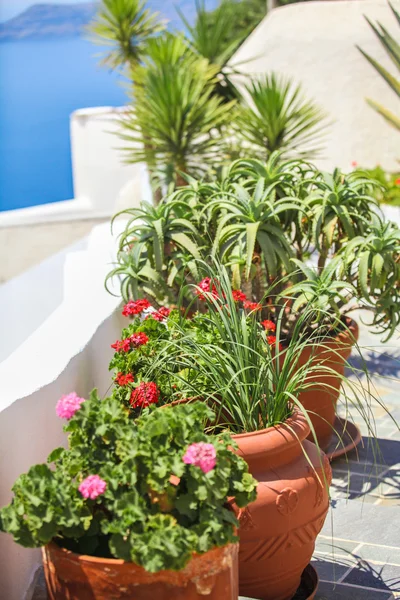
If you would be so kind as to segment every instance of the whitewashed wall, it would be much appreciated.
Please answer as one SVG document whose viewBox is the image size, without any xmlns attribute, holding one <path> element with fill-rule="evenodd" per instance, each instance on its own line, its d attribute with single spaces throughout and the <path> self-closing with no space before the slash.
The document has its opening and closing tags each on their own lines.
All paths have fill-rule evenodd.
<svg viewBox="0 0 400 600">
<path fill-rule="evenodd" d="M 122 108 L 106 107 L 96 107 L 78 110 L 71 114 L 70 125 L 74 198 L 69 200 L 9 211 L 0 212 L 0 228 L 33 223 L 45 223 L 83 219 L 108 218 L 119 210 L 138 205 L 141 200 L 151 200 L 151 192 L 145 164 L 126 165 L 121 148 L 122 143 L 115 134 L 120 127 L 119 122 Z"/>
<path fill-rule="evenodd" d="M 111 381 L 108 365 L 113 353 L 109 345 L 119 337 L 123 322 L 119 309 L 120 300 L 106 292 L 103 285 L 104 279 L 114 255 L 115 240 L 110 237 L 108 224 L 95 228 L 87 241 L 87 249 L 67 254 L 64 271 L 64 290 L 62 302 L 42 325 L 13 353 L 0 366 L 0 506 L 7 504 L 12 497 L 11 487 L 16 478 L 34 464 L 44 461 L 51 450 L 64 443 L 65 439 L 62 429 L 63 423 L 55 414 L 55 403 L 62 394 L 74 391 L 85 397 L 94 386 L 98 387 L 100 394 L 106 395 Z M 36 550 L 24 549 L 16 545 L 8 534 L 0 534 L 0 600 L 23 600 L 32 577 L 40 561 L 40 553 Z"/>
<path fill-rule="evenodd" d="M 332 169 L 337 166 L 350 170 L 352 160 L 367 168 L 380 164 L 388 169 L 398 168 L 397 160 L 400 156 L 400 133 L 389 125 L 364 101 L 367 96 L 378 101 L 398 114 L 400 110 L 398 98 L 356 48 L 356 44 L 383 64 L 394 74 L 398 73 L 365 20 L 364 14 L 374 21 L 379 21 L 398 37 L 399 28 L 386 0 L 328 0 L 324 1 L 302 2 L 275 9 L 263 20 L 238 51 L 231 61 L 242 72 L 253 75 L 274 71 L 290 77 L 303 84 L 305 94 L 319 103 L 335 121 L 326 140 L 325 160 L 318 161 L 319 166 L 325 169 Z M 394 6 L 400 7 L 400 0 L 394 0 Z"/>
</svg>

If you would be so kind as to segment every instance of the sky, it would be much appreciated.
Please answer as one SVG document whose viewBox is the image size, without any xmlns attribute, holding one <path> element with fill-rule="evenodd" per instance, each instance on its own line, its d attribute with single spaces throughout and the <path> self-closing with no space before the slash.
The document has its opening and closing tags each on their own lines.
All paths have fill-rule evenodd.
<svg viewBox="0 0 400 600">
<path fill-rule="evenodd" d="M 44 3 L 61 4 L 69 4 L 80 3 L 86 0 L 0 0 L 0 21 L 5 21 L 20 13 L 30 6 L 34 4 Z"/>
</svg>

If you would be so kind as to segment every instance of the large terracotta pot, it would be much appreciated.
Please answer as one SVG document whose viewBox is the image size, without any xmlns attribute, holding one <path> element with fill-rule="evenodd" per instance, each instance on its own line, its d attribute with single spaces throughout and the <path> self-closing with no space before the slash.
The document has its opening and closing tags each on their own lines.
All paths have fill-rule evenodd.
<svg viewBox="0 0 400 600">
<path fill-rule="evenodd" d="M 328 486 L 331 480 L 331 471 L 328 459 L 314 444 L 306 440 L 310 430 L 304 415 L 297 411 L 284 424 L 255 432 L 233 436 L 239 446 L 237 453 L 245 459 L 253 476 L 258 480 L 257 499 L 238 514 L 240 524 L 239 575 L 239 590 L 241 595 L 264 600 L 290 600 L 299 586 L 302 572 L 309 562 L 314 550 L 315 540 L 324 523 L 328 509 Z"/>
<path fill-rule="evenodd" d="M 76 554 L 61 548 L 54 543 L 50 543 L 42 551 L 47 588 L 50 600 L 202 600 L 238 600 L 238 583 L 237 564 L 238 544 L 231 544 L 220 548 L 216 548 L 202 555 L 195 556 L 182 571 L 163 571 L 156 573 L 148 573 L 142 567 L 116 559 L 106 559 Z"/>
<path fill-rule="evenodd" d="M 335 371 L 337 375 L 316 371 L 306 379 L 306 383 L 315 382 L 315 386 L 301 393 L 297 398 L 308 412 L 315 431 L 319 446 L 324 450 L 328 448 L 333 432 L 337 402 L 340 394 L 341 378 L 344 373 L 345 363 L 350 356 L 352 347 L 358 339 L 359 331 L 358 324 L 354 321 L 349 319 L 346 330 L 331 338 L 327 338 L 320 346 L 310 347 L 302 351 L 298 361 L 299 367 L 305 364 L 313 356 L 312 362 L 314 366 L 319 363 Z M 315 441 L 313 436 L 310 432 L 309 439 Z"/>
</svg>

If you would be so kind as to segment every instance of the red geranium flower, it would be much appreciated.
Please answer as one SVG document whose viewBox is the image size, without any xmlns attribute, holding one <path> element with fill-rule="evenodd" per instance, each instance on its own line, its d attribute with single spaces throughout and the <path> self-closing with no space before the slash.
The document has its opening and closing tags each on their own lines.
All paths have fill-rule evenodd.
<svg viewBox="0 0 400 600">
<path fill-rule="evenodd" d="M 246 295 L 240 290 L 234 290 L 233 289 L 232 294 L 234 301 L 246 301 Z"/>
<path fill-rule="evenodd" d="M 266 339 L 269 346 L 276 346 L 277 339 L 275 335 L 268 335 Z M 280 350 L 284 349 L 283 348 L 280 342 L 278 344 L 278 349 Z"/>
<path fill-rule="evenodd" d="M 125 375 L 121 372 L 119 372 L 116 377 L 115 380 L 116 383 L 121 386 L 125 386 L 134 381 L 134 376 L 130 373 L 129 373 Z"/>
<path fill-rule="evenodd" d="M 266 331 L 270 331 L 275 332 L 276 330 L 276 326 L 274 322 L 270 320 L 265 320 L 261 322 L 261 324 L 264 328 Z"/>
<path fill-rule="evenodd" d="M 358 162 L 354 160 L 351 162 L 351 166 L 354 168 L 356 168 L 358 166 Z"/>
<path fill-rule="evenodd" d="M 132 408 L 142 408 L 147 407 L 152 404 L 156 404 L 159 399 L 159 390 L 157 386 L 154 382 L 141 382 L 138 387 L 133 390 L 131 394 L 130 401 Z"/>
<path fill-rule="evenodd" d="M 394 185 L 400 186 L 400 178 L 397 178 L 394 183 L 396 184 Z"/>
<path fill-rule="evenodd" d="M 130 301 L 123 307 L 122 314 L 125 316 L 136 315 L 142 313 L 146 309 L 150 307 L 150 302 L 146 299 L 139 299 L 135 301 Z"/>
<path fill-rule="evenodd" d="M 161 322 L 162 321 L 170 315 L 171 309 L 164 307 L 159 307 L 161 308 L 150 314 L 147 318 L 151 317 L 152 318 L 156 320 Z"/>
<path fill-rule="evenodd" d="M 196 290 L 196 294 L 197 294 L 200 300 L 205 300 L 205 296 L 201 291 L 210 293 L 211 292 L 214 297 L 218 297 L 217 289 L 216 288 L 213 284 L 211 289 L 211 278 L 207 277 L 206 277 L 199 283 L 198 284 L 198 288 L 200 288 L 200 290 Z"/>
<path fill-rule="evenodd" d="M 130 340 L 128 337 L 128 339 L 117 341 L 113 344 L 110 346 L 117 352 L 128 352 L 130 349 Z"/>
<path fill-rule="evenodd" d="M 144 332 L 141 332 L 133 334 L 129 339 L 131 344 L 134 348 L 147 344 L 149 340 L 149 338 Z"/>
<path fill-rule="evenodd" d="M 253 311 L 257 311 L 262 309 L 262 305 L 258 303 L 249 301 L 250 300 L 245 300 L 243 303 L 243 307 L 246 309 Z"/>
</svg>

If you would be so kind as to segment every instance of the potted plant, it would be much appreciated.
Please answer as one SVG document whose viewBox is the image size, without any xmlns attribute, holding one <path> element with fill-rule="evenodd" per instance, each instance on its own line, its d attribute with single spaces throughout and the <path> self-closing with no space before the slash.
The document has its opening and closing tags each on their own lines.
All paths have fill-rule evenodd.
<svg viewBox="0 0 400 600">
<path fill-rule="evenodd" d="M 205 436 L 202 423 L 213 416 L 204 403 L 169 407 L 165 410 L 147 410 L 136 420 L 132 420 L 124 406 L 115 398 L 100 400 L 95 390 L 87 401 L 74 394 L 65 395 L 57 404 L 57 414 L 67 420 L 68 449 L 58 448 L 51 453 L 46 464 L 37 465 L 19 477 L 13 488 L 14 494 L 11 504 L 0 510 L 0 529 L 13 535 L 16 542 L 26 547 L 43 547 L 43 558 L 49 596 L 52 600 L 102 598 L 154 598 L 158 600 L 183 599 L 237 599 L 237 521 L 228 501 L 243 508 L 255 498 L 255 483 L 244 460 L 231 452 L 235 444 L 228 435 Z"/>
<path fill-rule="evenodd" d="M 178 309 L 171 311 L 151 309 L 145 300 L 132 301 L 125 306 L 124 314 L 134 318 L 114 345 L 116 352 L 110 366 L 116 371 L 114 396 L 130 408 L 135 418 L 147 404 L 163 405 L 185 403 L 197 398 L 214 408 L 217 422 L 205 422 L 205 432 L 229 430 L 238 446 L 238 452 L 248 463 L 250 471 L 259 482 L 257 499 L 244 510 L 238 510 L 240 545 L 239 557 L 240 593 L 266 600 L 286 600 L 292 598 L 313 552 L 316 537 L 325 520 L 328 508 L 328 490 L 331 473 L 328 460 L 314 444 L 306 440 L 314 426 L 298 400 L 299 394 L 313 384 L 306 380 L 316 369 L 311 358 L 303 365 L 296 365 L 296 356 L 311 343 L 308 336 L 302 336 L 301 318 L 285 352 L 279 341 L 279 322 L 274 336 L 268 322 L 260 323 L 261 305 L 247 300 L 241 290 L 232 291 L 228 272 L 221 267 L 217 277 L 208 277 L 196 290 L 201 302 L 207 306 L 205 311 L 192 314 L 190 309 L 184 313 Z"/>
<path fill-rule="evenodd" d="M 119 263 L 108 277 L 121 277 L 121 291 L 126 300 L 145 294 L 159 303 L 175 304 L 185 282 L 199 283 L 198 257 L 211 264 L 216 257 L 229 267 L 233 289 L 242 289 L 248 302 L 263 302 L 263 319 L 276 322 L 276 315 L 280 315 L 283 344 L 290 339 L 299 317 L 306 310 L 315 312 L 312 328 L 308 319 L 302 321 L 309 330 L 318 329 L 320 356 L 313 350 L 315 362 L 328 362 L 337 375 L 329 393 L 314 395 L 308 408 L 315 414 L 322 410 L 321 419 L 313 418 L 318 438 L 326 448 L 329 441 L 327 435 L 335 421 L 335 409 L 345 362 L 357 340 L 358 328 L 348 315 L 357 308 L 367 309 L 372 315 L 371 324 L 388 339 L 400 322 L 399 282 L 400 278 L 400 230 L 396 225 L 385 221 L 371 192 L 371 180 L 355 172 L 346 175 L 337 170 L 332 175 L 320 172 L 308 163 L 296 160 L 284 161 L 274 152 L 266 164 L 251 159 L 236 161 L 217 178 L 207 181 L 189 179 L 189 184 L 166 197 L 156 210 L 145 206 L 127 211 L 130 219 L 120 239 Z M 186 303 L 194 297 L 191 288 L 186 286 Z M 305 397 L 301 400 L 307 408 L 309 398 Z"/>
</svg>

